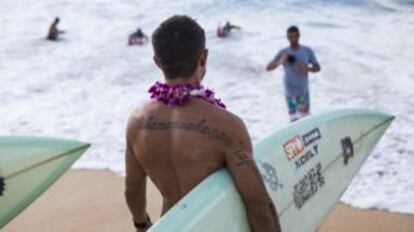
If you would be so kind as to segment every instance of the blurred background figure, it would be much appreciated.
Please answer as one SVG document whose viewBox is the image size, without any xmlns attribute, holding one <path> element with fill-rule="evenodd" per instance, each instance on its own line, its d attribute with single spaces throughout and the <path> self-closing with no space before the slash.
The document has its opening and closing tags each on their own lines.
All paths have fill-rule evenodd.
<svg viewBox="0 0 414 232">
<path fill-rule="evenodd" d="M 219 25 L 217 31 L 217 35 L 219 38 L 223 38 L 228 37 L 233 29 L 236 29 L 240 30 L 241 28 L 240 26 L 234 25 L 227 21 L 227 22 L 222 28 L 219 23 Z"/>
<path fill-rule="evenodd" d="M 61 34 L 66 33 L 63 31 L 58 29 L 57 27 L 60 21 L 60 18 L 58 17 L 57 16 L 51 25 L 50 25 L 47 37 L 48 41 L 49 40 L 55 41 L 58 40 L 58 36 Z"/>
<path fill-rule="evenodd" d="M 141 29 L 142 28 L 138 28 L 135 33 L 130 34 L 128 40 L 128 44 L 129 46 L 138 45 L 142 45 L 148 42 L 148 40 L 149 40 L 147 35 L 145 35 Z"/>
<path fill-rule="evenodd" d="M 280 50 L 273 60 L 267 65 L 267 71 L 271 71 L 282 65 L 285 73 L 284 77 L 285 91 L 285 95 L 291 122 L 295 121 L 310 114 L 310 107 L 309 86 L 308 73 L 311 72 L 315 73 L 320 71 L 320 66 L 313 51 L 310 47 L 304 46 L 299 43 L 300 34 L 299 30 L 296 26 L 292 26 L 287 29 L 287 38 L 289 42 L 289 46 Z"/>
</svg>

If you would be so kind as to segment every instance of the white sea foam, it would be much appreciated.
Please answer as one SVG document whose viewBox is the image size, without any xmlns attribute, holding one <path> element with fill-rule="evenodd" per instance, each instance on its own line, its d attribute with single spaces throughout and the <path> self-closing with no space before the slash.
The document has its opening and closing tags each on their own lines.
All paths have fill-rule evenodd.
<svg viewBox="0 0 414 232">
<path fill-rule="evenodd" d="M 211 0 L 171 1 L 165 0 L 121 1 L 43 0 L 37 1 L 25 0 L 0 2 L 0 106 L 0 126 L 2 134 L 25 135 L 40 135 L 73 138 L 92 142 L 93 146 L 77 164 L 76 168 L 108 168 L 119 173 L 123 173 L 124 133 L 126 120 L 130 111 L 148 99 L 147 89 L 155 80 L 162 80 L 161 73 L 153 63 L 151 46 L 126 47 L 126 36 L 140 26 L 149 34 L 163 19 L 173 14 L 188 14 L 195 18 L 206 30 L 210 55 L 206 85 L 213 88 L 228 106 L 229 110 L 239 115 L 245 120 L 254 142 L 287 125 L 288 121 L 283 94 L 282 72 L 265 73 L 264 67 L 280 48 L 286 45 L 285 28 L 295 23 L 302 29 L 302 43 L 312 46 L 322 65 L 322 73 L 311 76 L 312 104 L 313 113 L 344 107 L 360 107 L 385 111 L 398 117 L 355 179 L 342 200 L 358 207 L 387 209 L 392 211 L 414 213 L 414 130 L 414 65 L 414 47 L 412 40 L 414 29 L 414 7 L 411 1 L 374 0 L 370 1 L 321 1 L 299 0 L 280 1 L 250 0 Z M 67 31 L 60 43 L 47 42 L 43 39 L 49 24 L 55 16 L 61 16 L 61 28 Z M 215 38 L 215 31 L 217 24 L 226 20 L 239 24 L 245 29 L 225 40 Z"/>
</svg>

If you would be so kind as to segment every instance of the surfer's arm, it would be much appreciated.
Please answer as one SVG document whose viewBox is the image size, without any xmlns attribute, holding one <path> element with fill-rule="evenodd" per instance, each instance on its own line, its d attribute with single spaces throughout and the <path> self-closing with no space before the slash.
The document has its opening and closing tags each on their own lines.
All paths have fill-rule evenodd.
<svg viewBox="0 0 414 232">
<path fill-rule="evenodd" d="M 246 128 L 240 119 L 239 122 L 232 128 L 236 128 L 233 132 L 235 144 L 226 155 L 226 164 L 229 171 L 245 205 L 249 221 L 252 231 L 281 231 L 280 228 L 278 216 L 273 203 L 267 192 L 260 173 L 254 161 L 252 151 L 252 145 Z"/>
<path fill-rule="evenodd" d="M 127 140 L 125 160 L 126 166 L 125 191 L 125 196 L 128 207 L 132 214 L 135 225 L 150 222 L 148 215 L 146 211 L 146 181 L 147 177 L 134 152 L 131 143 L 129 142 L 131 139 L 131 133 L 128 132 L 132 130 L 127 130 Z M 148 228 L 150 225 L 148 223 Z M 131 125 L 128 126 L 131 127 Z"/>
</svg>

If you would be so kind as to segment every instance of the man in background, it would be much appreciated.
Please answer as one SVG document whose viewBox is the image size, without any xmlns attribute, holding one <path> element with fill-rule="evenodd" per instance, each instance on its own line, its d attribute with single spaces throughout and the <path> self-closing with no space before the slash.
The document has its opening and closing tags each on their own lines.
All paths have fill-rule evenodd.
<svg viewBox="0 0 414 232">
<path fill-rule="evenodd" d="M 304 46 L 299 43 L 300 34 L 299 29 L 295 26 L 290 26 L 287 31 L 287 38 L 290 44 L 289 47 L 281 49 L 272 61 L 267 66 L 267 71 L 273 71 L 281 65 L 283 65 L 284 71 L 284 75 L 285 95 L 291 122 L 295 121 L 310 114 L 310 99 L 308 73 L 311 72 L 315 73 L 320 71 L 321 68 L 312 49 L 310 47 Z"/>
</svg>

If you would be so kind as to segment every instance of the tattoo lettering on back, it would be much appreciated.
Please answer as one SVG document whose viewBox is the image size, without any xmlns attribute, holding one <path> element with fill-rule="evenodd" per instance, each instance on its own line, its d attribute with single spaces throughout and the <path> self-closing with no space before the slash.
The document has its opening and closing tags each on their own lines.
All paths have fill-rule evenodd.
<svg viewBox="0 0 414 232">
<path fill-rule="evenodd" d="M 218 140 L 222 142 L 227 145 L 233 145 L 234 143 L 232 139 L 224 132 L 210 126 L 207 119 L 204 118 L 196 122 L 179 121 L 175 122 L 165 122 L 157 121 L 154 116 L 151 116 L 147 119 L 145 119 L 138 123 L 135 128 L 137 129 L 158 130 L 169 130 L 176 129 L 197 132 L 209 136 Z"/>
</svg>

